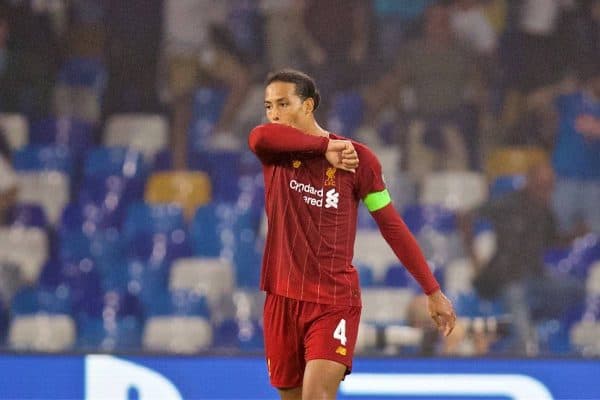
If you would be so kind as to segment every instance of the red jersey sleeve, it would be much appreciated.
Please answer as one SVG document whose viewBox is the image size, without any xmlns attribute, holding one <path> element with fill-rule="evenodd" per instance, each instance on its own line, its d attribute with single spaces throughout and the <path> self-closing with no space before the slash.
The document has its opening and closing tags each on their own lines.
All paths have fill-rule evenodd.
<svg viewBox="0 0 600 400">
<path fill-rule="evenodd" d="M 277 159 L 278 156 L 287 153 L 302 153 L 307 156 L 324 154 L 326 152 L 329 140 L 327 137 L 309 135 L 295 128 L 280 124 L 269 123 L 257 126 L 251 132 L 248 139 L 249 148 L 260 158 L 263 163 L 270 163 Z"/>
<path fill-rule="evenodd" d="M 378 225 L 383 236 L 398 258 L 420 285 L 425 293 L 429 295 L 440 288 L 425 259 L 416 240 L 391 203 L 371 213 Z M 359 157 L 360 163 L 357 172 L 357 194 L 363 201 L 368 194 L 380 192 L 386 189 L 380 162 L 372 151 L 363 145 L 355 144 Z"/>
</svg>

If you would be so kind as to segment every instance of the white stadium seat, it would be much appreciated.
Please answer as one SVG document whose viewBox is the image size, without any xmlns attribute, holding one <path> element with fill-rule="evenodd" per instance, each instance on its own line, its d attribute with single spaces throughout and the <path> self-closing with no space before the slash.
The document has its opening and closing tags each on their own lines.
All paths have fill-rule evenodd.
<svg viewBox="0 0 600 400">
<path fill-rule="evenodd" d="M 411 289 L 389 288 L 368 288 L 362 290 L 362 304 L 363 308 L 362 319 L 365 322 L 384 324 L 401 323 L 406 320 L 409 305 L 415 295 Z"/>
<path fill-rule="evenodd" d="M 210 258 L 194 257 L 192 258 L 183 258 L 175 260 L 171 267 L 169 285 L 170 290 L 189 290 L 201 296 L 205 296 L 208 300 L 212 308 L 220 305 L 224 298 L 232 293 L 235 285 L 233 267 L 231 263 L 221 258 Z"/>
<path fill-rule="evenodd" d="M 488 195 L 488 186 L 484 174 L 473 172 L 455 172 L 437 172 L 428 174 L 424 179 L 420 202 L 424 204 L 441 205 L 448 209 L 455 211 L 464 211 L 472 209 L 485 201 Z"/>
<path fill-rule="evenodd" d="M 21 279 L 26 282 L 33 284 L 37 281 L 40 272 L 48 257 L 49 251 L 48 239 L 45 230 L 35 227 L 26 227 L 18 226 L 16 227 L 0 227 L 0 261 L 14 264 L 18 266 L 20 271 Z"/>
<path fill-rule="evenodd" d="M 8 142 L 8 144 L 12 150 L 17 150 L 24 146 L 28 143 L 28 122 L 24 115 L 13 113 L 0 113 L 0 126 Z"/>
<path fill-rule="evenodd" d="M 158 151 L 168 148 L 168 124 L 167 120 L 164 116 L 156 114 L 126 113 L 122 114 L 116 114 L 109 117 L 104 130 L 104 145 L 109 146 L 119 146 L 130 147 L 141 152 L 147 160 L 151 160 Z"/>
<path fill-rule="evenodd" d="M 354 265 L 364 264 L 370 266 L 373 272 L 374 281 L 378 282 L 382 280 L 390 264 L 398 262 L 398 259 L 385 240 L 378 229 L 359 229 L 357 232 L 354 249 Z"/>
<path fill-rule="evenodd" d="M 371 350 L 375 350 L 377 345 L 377 328 L 374 324 L 362 323 L 362 321 L 359 325 L 357 340 L 355 347 L 355 354 L 367 353 Z"/>
<path fill-rule="evenodd" d="M 58 222 L 65 206 L 69 200 L 69 180 L 68 176 L 60 172 L 55 171 L 45 172 L 18 172 L 19 183 L 18 200 L 20 202 L 38 204 L 43 208 L 49 222 L 54 226 Z"/>
<path fill-rule="evenodd" d="M 52 352 L 58 352 L 68 350 L 74 345 L 76 337 L 76 328 L 74 320 L 69 315 L 55 314 L 40 314 L 17 316 L 12 319 L 8 335 L 8 343 L 12 349 L 17 350 Z"/>
<path fill-rule="evenodd" d="M 148 319 L 145 326 L 142 340 L 144 349 L 152 351 L 182 354 L 193 354 L 207 349 L 211 346 L 213 338 L 212 328 L 210 323 L 206 318 L 194 316 L 157 316 Z"/>
</svg>

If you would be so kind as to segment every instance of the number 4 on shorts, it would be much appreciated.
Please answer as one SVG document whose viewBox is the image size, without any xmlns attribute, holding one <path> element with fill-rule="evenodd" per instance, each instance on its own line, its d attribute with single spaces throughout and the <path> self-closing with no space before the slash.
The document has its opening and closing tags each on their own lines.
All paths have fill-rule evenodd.
<svg viewBox="0 0 600 400">
<path fill-rule="evenodd" d="M 333 338 L 336 339 L 340 340 L 341 344 L 345 346 L 347 341 L 346 332 L 346 321 L 345 319 L 341 319 L 334 331 L 333 334 Z"/>
</svg>

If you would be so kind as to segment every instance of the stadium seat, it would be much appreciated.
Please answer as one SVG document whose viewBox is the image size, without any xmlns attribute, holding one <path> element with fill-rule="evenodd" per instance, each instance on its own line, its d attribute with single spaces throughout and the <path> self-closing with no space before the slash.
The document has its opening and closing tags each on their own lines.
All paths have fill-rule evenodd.
<svg viewBox="0 0 600 400">
<path fill-rule="evenodd" d="M 68 288 L 62 287 L 52 289 L 30 286 L 25 286 L 17 292 L 12 300 L 11 307 L 11 313 L 15 316 L 19 316 L 34 315 L 39 313 L 48 314 L 71 314 L 72 310 L 72 306 L 70 292 Z"/>
<path fill-rule="evenodd" d="M 463 293 L 469 293 L 473 291 L 472 281 L 475 273 L 475 269 L 470 260 L 465 258 L 461 259 L 456 259 L 443 268 L 444 276 L 444 291 L 450 296 L 456 297 Z"/>
<path fill-rule="evenodd" d="M 413 289 L 385 288 L 381 288 L 375 287 L 363 289 L 361 294 L 362 298 L 363 310 L 361 318 L 363 322 L 368 323 L 382 324 L 403 323 L 406 319 L 409 305 L 415 295 Z"/>
<path fill-rule="evenodd" d="M 61 314 L 34 314 L 32 315 L 16 316 L 11 321 L 8 336 L 8 342 L 11 349 L 19 351 L 60 352 L 68 350 L 72 348 L 76 339 L 76 326 L 72 316 Z"/>
<path fill-rule="evenodd" d="M 352 138 L 362 122 L 364 111 L 364 102 L 359 92 L 352 91 L 338 93 L 333 97 L 331 107 L 327 119 L 327 127 L 333 132 L 348 137 Z"/>
<path fill-rule="evenodd" d="M 16 264 L 19 268 L 22 279 L 26 282 L 34 283 L 37 282 L 40 272 L 49 254 L 49 250 L 48 237 L 43 229 L 35 227 L 28 227 L 14 226 L 12 227 L 0 227 L 0 260 L 9 263 Z"/>
<path fill-rule="evenodd" d="M 167 120 L 164 116 L 157 114 L 148 114 L 126 113 L 111 115 L 107 120 L 104 130 L 103 143 L 107 146 L 119 146 L 130 147 L 141 152 L 149 164 L 152 161 L 157 152 L 167 148 L 168 144 L 168 135 L 169 129 Z"/>
<path fill-rule="evenodd" d="M 251 351 L 256 352 L 264 350 L 264 345 L 263 330 L 257 320 L 245 319 L 226 319 L 217 326 L 214 337 L 215 338 L 214 347 L 233 349 L 244 351 Z"/>
<path fill-rule="evenodd" d="M 124 351 L 139 351 L 141 347 L 141 339 L 143 327 L 142 322 L 134 317 L 129 316 L 108 322 L 100 318 L 86 318 L 78 323 L 78 328 L 77 349 L 85 351 L 101 351 L 105 352 Z"/>
<path fill-rule="evenodd" d="M 129 180 L 138 180 L 142 186 L 146 173 L 146 165 L 144 164 L 142 154 L 135 150 L 122 147 L 97 147 L 87 155 L 84 164 L 84 178 L 87 179 L 91 177 L 99 177 L 120 176 Z"/>
<path fill-rule="evenodd" d="M 525 175 L 506 175 L 495 177 L 490 186 L 490 198 L 497 198 L 512 192 L 520 189 L 524 187 L 525 183 Z"/>
<path fill-rule="evenodd" d="M 411 275 L 409 271 L 405 267 L 400 264 L 396 262 L 388 266 L 383 283 L 386 287 L 391 287 L 409 289 L 415 291 L 415 293 L 419 293 L 421 290 L 420 286 Z"/>
<path fill-rule="evenodd" d="M 223 231 L 232 226 L 235 212 L 233 208 L 229 206 L 215 203 L 209 203 L 197 209 L 196 213 L 190 224 L 190 234 L 194 256 L 211 257 L 219 257 L 225 244 L 223 242 L 226 237 L 222 235 Z M 233 245 L 233 237 L 228 244 Z"/>
<path fill-rule="evenodd" d="M 578 348 L 579 352 L 585 356 L 600 356 L 600 296 L 589 296 L 586 301 L 585 308 L 581 320 L 574 324 L 571 328 L 570 333 L 571 343 Z"/>
<path fill-rule="evenodd" d="M 194 98 L 193 108 L 189 131 L 190 150 L 195 151 L 201 151 L 205 149 L 210 142 L 214 128 L 220 117 L 227 96 L 227 92 L 222 89 L 206 87 L 201 87 L 196 92 Z"/>
<path fill-rule="evenodd" d="M 61 118 L 48 118 L 35 121 L 31 124 L 30 133 L 30 142 L 33 144 L 62 146 L 68 148 L 75 158 L 81 158 L 93 145 L 93 126 L 84 121 L 69 117 L 63 117 Z"/>
<path fill-rule="evenodd" d="M 59 171 L 71 176 L 74 174 L 74 164 L 70 152 L 67 148 L 56 146 L 34 145 L 28 145 L 13 153 L 13 166 L 18 171 Z"/>
<path fill-rule="evenodd" d="M 384 170 L 386 185 L 391 196 L 393 204 L 398 211 L 402 212 L 409 206 L 417 203 L 417 186 L 415 181 L 411 178 L 409 174 L 397 172 L 398 168 L 396 164 L 396 169 L 390 169 L 388 173 Z"/>
<path fill-rule="evenodd" d="M 124 219 L 128 207 L 131 203 L 142 201 L 143 197 L 143 184 L 145 183 L 140 180 L 133 182 L 121 176 L 89 177 L 82 182 L 78 195 L 78 204 L 83 207 L 89 204 L 95 205 L 102 216 L 101 220 L 105 223 L 111 226 L 121 226 Z"/>
<path fill-rule="evenodd" d="M 142 338 L 143 348 L 148 351 L 163 352 L 179 354 L 194 354 L 209 349 L 213 341 L 213 336 L 212 327 L 210 323 L 206 318 L 198 316 L 154 316 L 147 319 L 144 329 Z"/>
<path fill-rule="evenodd" d="M 456 230 L 456 214 L 449 209 L 436 205 L 421 205 L 415 204 L 407 207 L 402 214 L 402 218 L 412 233 L 416 235 L 424 228 L 426 227 L 441 233 L 450 233 Z"/>
<path fill-rule="evenodd" d="M 70 196 L 70 188 L 68 176 L 63 173 L 55 171 L 47 172 L 38 172 L 29 171 L 18 173 L 19 185 L 19 191 L 17 197 L 18 203 L 29 203 L 41 205 L 50 224 L 54 226 L 58 221 L 63 210 Z"/>
<path fill-rule="evenodd" d="M 600 260 L 595 262 L 589 267 L 588 274 L 586 281 L 586 292 L 588 296 L 600 296 Z"/>
<path fill-rule="evenodd" d="M 183 207 L 186 218 L 191 219 L 199 206 L 202 206 L 210 201 L 211 193 L 211 185 L 209 177 L 205 173 L 199 172 L 187 172 L 180 171 L 176 172 L 162 172 L 151 175 L 146 186 L 145 199 L 149 204 L 169 204 L 173 203 Z"/>
<path fill-rule="evenodd" d="M 75 86 L 59 83 L 55 85 L 52 101 L 52 105 L 53 115 L 62 118 L 74 118 L 95 125 L 99 123 L 101 118 L 101 97 L 93 88 L 82 86 Z"/>
<path fill-rule="evenodd" d="M 235 202 L 238 198 L 240 190 L 238 183 L 241 175 L 241 167 L 242 153 L 238 151 L 195 151 L 192 158 L 189 163 L 192 169 L 206 172 L 209 176 L 212 187 L 212 197 L 215 201 L 226 202 Z"/>
<path fill-rule="evenodd" d="M 101 94 L 105 90 L 108 79 L 108 73 L 104 64 L 101 60 L 90 57 L 71 57 L 62 65 L 58 74 L 58 82 L 67 85 L 77 87 L 87 87 L 92 89 L 97 93 Z"/>
<path fill-rule="evenodd" d="M 472 209 L 482 203 L 487 199 L 488 193 L 487 183 L 485 178 L 482 174 L 475 172 L 436 172 L 425 175 L 420 201 L 422 204 L 439 205 L 454 211 L 464 211 Z"/>
<path fill-rule="evenodd" d="M 373 286 L 375 282 L 374 279 L 374 275 L 372 269 L 369 265 L 364 264 L 360 264 L 355 266 L 359 275 L 359 280 L 361 288 L 365 288 Z"/>
<path fill-rule="evenodd" d="M 232 318 L 242 320 L 256 320 L 261 318 L 263 313 L 265 297 L 266 297 L 265 292 L 256 290 L 255 288 L 245 289 L 236 287 L 231 297 L 232 305 L 232 312 L 228 314 Z"/>
<path fill-rule="evenodd" d="M 14 205 L 10 210 L 8 217 L 8 224 L 14 226 L 45 228 L 46 228 L 48 224 L 43 208 L 36 204 L 31 204 L 22 203 Z"/>
<path fill-rule="evenodd" d="M 170 269 L 169 289 L 172 291 L 181 290 L 188 290 L 207 298 L 211 308 L 215 308 L 221 305 L 226 296 L 230 296 L 235 285 L 233 265 L 224 259 L 218 258 L 182 258 L 174 261 Z"/>
<path fill-rule="evenodd" d="M 383 238 L 378 230 L 367 230 L 359 229 L 357 232 L 354 248 L 354 257 L 353 264 L 358 265 L 365 264 L 371 266 L 373 273 L 373 277 L 375 282 L 383 281 L 388 265 L 399 261 L 388 244 Z"/>
<path fill-rule="evenodd" d="M 556 276 L 569 275 L 585 280 L 588 274 L 588 270 L 596 261 L 600 260 L 600 235 L 591 233 L 575 240 L 570 247 L 566 249 L 562 248 L 550 249 L 544 253 L 544 263 L 548 272 Z"/>
<path fill-rule="evenodd" d="M 548 155 L 543 149 L 535 147 L 503 147 L 492 152 L 486 161 L 486 174 L 491 181 L 499 176 L 514 175 L 525 175 L 530 167 L 540 162 L 547 162 L 549 159 Z"/>
<path fill-rule="evenodd" d="M 17 150 L 29 143 L 29 132 L 28 121 L 24 115 L 15 113 L 0 113 L 0 128 L 3 132 L 9 146 L 13 150 Z"/>
<path fill-rule="evenodd" d="M 378 335 L 377 328 L 374 324 L 361 322 L 359 325 L 357 340 L 355 346 L 355 353 L 359 355 L 361 354 L 365 354 L 376 349 L 378 344 L 377 339 Z"/>
</svg>

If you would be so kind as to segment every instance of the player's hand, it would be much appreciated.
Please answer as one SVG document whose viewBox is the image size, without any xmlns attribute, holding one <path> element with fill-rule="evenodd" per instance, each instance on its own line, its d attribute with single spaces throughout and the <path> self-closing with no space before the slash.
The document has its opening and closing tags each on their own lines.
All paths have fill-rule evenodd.
<svg viewBox="0 0 600 400">
<path fill-rule="evenodd" d="M 428 296 L 428 310 L 431 317 L 434 321 L 438 329 L 446 336 L 450 334 L 454 328 L 456 320 L 456 315 L 451 301 L 439 290 Z"/>
<path fill-rule="evenodd" d="M 327 150 L 325 154 L 326 158 L 333 167 L 354 173 L 359 163 L 358 155 L 351 142 L 347 140 L 340 140 L 330 139 Z"/>
</svg>

